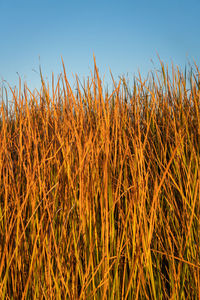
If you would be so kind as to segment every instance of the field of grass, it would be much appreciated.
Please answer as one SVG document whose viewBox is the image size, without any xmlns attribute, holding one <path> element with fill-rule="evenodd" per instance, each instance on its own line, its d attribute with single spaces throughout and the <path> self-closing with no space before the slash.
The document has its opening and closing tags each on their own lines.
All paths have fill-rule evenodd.
<svg viewBox="0 0 200 300">
<path fill-rule="evenodd" d="M 153 73 L 147 81 L 137 78 L 131 88 L 123 78 L 116 83 L 113 79 L 114 90 L 109 95 L 103 87 L 95 62 L 95 71 L 89 80 L 81 85 L 77 78 L 77 88 L 74 93 L 68 82 L 63 63 L 63 75 L 51 88 L 42 80 L 41 91 L 33 93 L 25 86 L 12 91 L 13 104 L 6 106 L 6 101 L 2 102 L 0 110 L 0 299 L 200 299 L 200 74 L 197 66 L 188 74 L 182 74 L 176 67 L 169 76 L 167 68 L 161 63 L 160 73 Z"/>
</svg>

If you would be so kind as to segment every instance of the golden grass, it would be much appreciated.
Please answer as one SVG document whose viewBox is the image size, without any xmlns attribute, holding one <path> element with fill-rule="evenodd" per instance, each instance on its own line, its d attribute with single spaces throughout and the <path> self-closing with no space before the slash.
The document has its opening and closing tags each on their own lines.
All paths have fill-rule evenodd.
<svg viewBox="0 0 200 300">
<path fill-rule="evenodd" d="M 63 75 L 51 90 L 45 85 L 42 77 L 42 90 L 34 95 L 25 85 L 24 90 L 12 91 L 14 104 L 8 110 L 2 102 L 0 120 L 0 299 L 6 299 L 200 299 L 200 294 L 200 143 L 200 74 L 198 68 L 189 76 L 190 90 L 186 90 L 186 79 L 179 70 L 173 70 L 171 79 L 165 66 L 161 63 L 161 77 L 154 73 L 149 81 L 136 80 L 131 91 L 123 78 L 117 83 L 111 96 L 104 91 L 95 62 L 95 71 L 90 80 L 81 88 L 77 79 L 77 92 L 73 92 L 68 82 L 63 63 Z"/>
</svg>

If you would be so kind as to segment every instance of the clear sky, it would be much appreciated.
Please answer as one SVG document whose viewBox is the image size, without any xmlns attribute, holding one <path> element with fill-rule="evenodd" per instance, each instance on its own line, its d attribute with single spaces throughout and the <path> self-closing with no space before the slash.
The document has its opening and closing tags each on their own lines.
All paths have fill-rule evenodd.
<svg viewBox="0 0 200 300">
<path fill-rule="evenodd" d="M 56 77 L 62 71 L 61 56 L 63 57 L 69 79 L 73 81 L 72 73 L 77 73 L 81 79 L 90 75 L 90 70 L 93 70 L 93 54 L 94 52 L 101 76 L 105 75 L 105 83 L 109 82 L 109 67 L 117 80 L 119 76 L 128 74 L 130 78 L 139 71 L 144 77 L 153 67 L 151 60 L 158 64 L 157 52 L 164 62 L 169 64 L 173 62 L 184 69 L 188 59 L 191 63 L 194 59 L 199 66 L 200 64 L 200 0 L 147 0 L 125 0 L 121 1 L 115 0 L 103 0 L 99 1 L 81 0 L 0 0 L 0 84 L 4 78 L 11 86 L 18 85 L 18 73 L 31 89 L 40 87 L 39 65 L 41 64 L 42 70 L 45 78 L 50 80 L 52 71 Z"/>
</svg>

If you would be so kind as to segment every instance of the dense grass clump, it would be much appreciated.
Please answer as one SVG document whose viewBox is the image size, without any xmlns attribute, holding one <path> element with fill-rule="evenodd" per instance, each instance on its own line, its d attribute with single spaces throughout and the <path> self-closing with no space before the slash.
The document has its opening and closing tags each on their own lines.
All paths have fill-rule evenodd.
<svg viewBox="0 0 200 300">
<path fill-rule="evenodd" d="M 200 74 L 197 67 L 187 78 L 178 69 L 169 76 L 167 68 L 162 63 L 160 76 L 154 73 L 146 82 L 136 78 L 132 90 L 123 79 L 114 84 L 114 91 L 109 95 L 104 91 L 95 63 L 95 71 L 91 79 L 81 87 L 77 79 L 77 91 L 73 92 L 68 82 L 63 64 L 63 75 L 51 89 L 42 81 L 41 92 L 33 93 L 25 86 L 23 90 L 12 90 L 13 102 L 8 108 L 2 101 L 0 116 L 0 299 L 173 299 L 200 299 L 200 134 Z"/>
</svg>

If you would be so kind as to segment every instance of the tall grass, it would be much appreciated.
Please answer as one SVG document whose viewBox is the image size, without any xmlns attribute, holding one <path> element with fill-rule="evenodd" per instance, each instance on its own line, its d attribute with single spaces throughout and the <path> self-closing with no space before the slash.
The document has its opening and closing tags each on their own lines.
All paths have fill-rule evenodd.
<svg viewBox="0 0 200 300">
<path fill-rule="evenodd" d="M 137 78 L 131 90 L 123 78 L 117 83 L 113 81 L 114 89 L 111 95 L 104 91 L 95 62 L 95 71 L 91 78 L 81 86 L 77 79 L 77 92 L 73 91 L 68 82 L 63 63 L 63 75 L 50 89 L 42 79 L 42 90 L 34 94 L 27 87 L 11 90 L 14 104 L 7 107 L 2 101 L 0 120 L 0 299 L 172 299 L 200 299 L 200 126 L 200 75 L 198 67 L 187 77 L 176 68 L 169 77 L 167 68 L 161 63 L 161 72 L 159 76 L 155 72 L 147 81 Z M 187 80 L 191 85 L 187 91 Z"/>
</svg>

